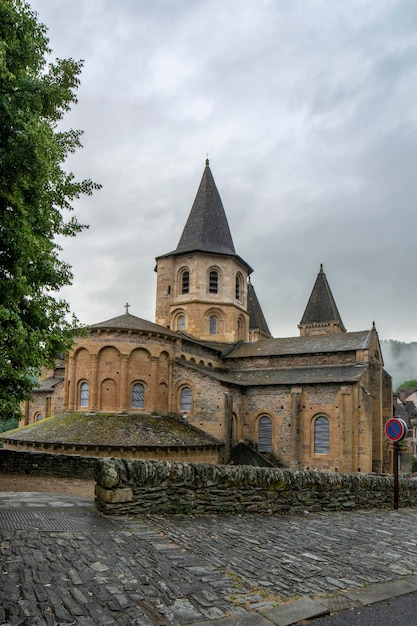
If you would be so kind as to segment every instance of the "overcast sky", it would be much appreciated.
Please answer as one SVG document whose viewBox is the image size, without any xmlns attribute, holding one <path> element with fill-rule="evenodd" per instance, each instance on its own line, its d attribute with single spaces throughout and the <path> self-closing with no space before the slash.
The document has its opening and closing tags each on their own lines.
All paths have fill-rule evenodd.
<svg viewBox="0 0 417 626">
<path fill-rule="evenodd" d="M 347 331 L 364 330 L 375 322 L 381 339 L 417 340 L 416 204 L 417 194 L 417 2 L 413 0 L 155 0 L 32 0 L 31 5 L 48 28 L 53 57 L 85 59 L 77 105 L 65 119 L 65 127 L 84 129 L 83 147 L 66 164 L 80 178 L 91 178 L 103 185 L 102 190 L 76 203 L 76 216 L 91 228 L 64 243 L 63 258 L 73 266 L 74 285 L 63 293 L 78 318 L 87 325 L 123 314 L 126 301 L 131 304 L 130 313 L 154 321 L 155 299 L 155 257 L 175 249 L 192 205 L 203 172 L 206 154 L 225 208 L 237 253 L 255 269 L 251 278 L 273 336 L 294 336 L 321 264 L 324 269 Z"/>
</svg>

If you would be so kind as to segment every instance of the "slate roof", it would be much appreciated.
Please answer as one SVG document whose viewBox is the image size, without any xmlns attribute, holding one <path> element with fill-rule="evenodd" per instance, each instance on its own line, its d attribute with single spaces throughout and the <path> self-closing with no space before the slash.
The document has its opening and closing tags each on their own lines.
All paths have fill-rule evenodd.
<svg viewBox="0 0 417 626">
<path fill-rule="evenodd" d="M 187 221 L 177 247 L 174 251 L 157 257 L 159 258 L 193 252 L 203 252 L 233 256 L 238 259 L 251 273 L 252 268 L 236 254 L 230 230 L 224 208 L 207 160 L 198 190 Z"/>
<path fill-rule="evenodd" d="M 255 292 L 253 285 L 249 281 L 248 287 L 247 306 L 247 310 L 249 314 L 250 325 L 250 329 L 258 329 L 263 333 L 271 336 L 270 332 L 261 307 Z"/>
<path fill-rule="evenodd" d="M 295 367 L 256 370 L 222 371 L 206 368 L 204 368 L 204 373 L 208 376 L 220 382 L 239 385 L 244 387 L 255 386 L 297 385 L 335 383 L 336 384 L 356 382 L 360 379 L 367 369 L 367 365 L 349 365 L 345 366 L 335 366 Z"/>
<path fill-rule="evenodd" d="M 370 330 L 346 333 L 315 335 L 285 338 L 272 338 L 253 343 L 243 343 L 239 344 L 230 352 L 224 358 L 232 358 L 294 355 L 354 351 L 369 348 L 372 330 Z"/>
<path fill-rule="evenodd" d="M 174 332 L 163 326 L 151 322 L 127 313 L 105 321 L 91 325 L 89 328 L 93 330 L 98 329 L 127 330 L 134 330 L 168 335 L 172 337 L 178 337 L 177 333 Z"/>
<path fill-rule="evenodd" d="M 156 447 L 217 446 L 221 444 L 217 439 L 177 418 L 165 416 L 157 417 L 145 414 L 95 414 L 78 412 L 59 415 L 16 430 L 3 433 L 0 438 L 12 442 L 30 442 L 44 444 L 50 443 L 54 444 L 91 446 L 130 447 Z"/>
<path fill-rule="evenodd" d="M 35 393 L 38 392 L 53 392 L 55 387 L 60 383 L 64 381 L 64 377 L 50 377 L 39 382 L 31 391 Z"/>
<path fill-rule="evenodd" d="M 345 329 L 325 274 L 321 264 L 320 270 L 315 283 L 302 318 L 300 324 L 301 325 L 320 324 L 332 322 L 339 322 L 343 329 Z"/>
</svg>

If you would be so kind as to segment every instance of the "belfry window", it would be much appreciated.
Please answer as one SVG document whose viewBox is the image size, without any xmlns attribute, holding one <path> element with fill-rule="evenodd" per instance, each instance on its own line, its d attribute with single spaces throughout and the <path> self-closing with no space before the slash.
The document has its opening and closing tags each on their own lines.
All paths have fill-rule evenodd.
<svg viewBox="0 0 417 626">
<path fill-rule="evenodd" d="M 191 411 L 192 405 L 192 395 L 191 388 L 189 387 L 184 387 L 181 389 L 180 402 L 180 411 L 183 412 L 187 412 Z"/>
<path fill-rule="evenodd" d="M 242 277 L 239 273 L 236 275 L 235 294 L 236 300 L 242 301 Z"/>
<path fill-rule="evenodd" d="M 88 407 L 89 401 L 89 386 L 87 382 L 83 382 L 80 387 L 80 398 L 79 403 L 80 407 Z"/>
<path fill-rule="evenodd" d="M 211 270 L 209 274 L 209 293 L 216 294 L 218 293 L 218 272 L 215 270 Z"/>
<path fill-rule="evenodd" d="M 188 270 L 184 270 L 182 274 L 181 287 L 181 293 L 183 294 L 187 294 L 189 293 L 190 275 Z"/>
<path fill-rule="evenodd" d="M 316 417 L 314 424 L 314 454 L 330 454 L 330 430 L 329 421 L 327 417 L 323 416 Z"/>
<path fill-rule="evenodd" d="M 132 408 L 144 408 L 145 404 L 145 389 L 143 383 L 135 383 L 132 387 L 132 395 L 131 402 Z"/>
</svg>

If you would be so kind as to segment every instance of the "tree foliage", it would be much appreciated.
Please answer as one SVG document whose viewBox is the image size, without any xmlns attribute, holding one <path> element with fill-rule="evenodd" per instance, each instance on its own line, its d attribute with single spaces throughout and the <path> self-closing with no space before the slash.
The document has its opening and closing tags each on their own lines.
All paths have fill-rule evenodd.
<svg viewBox="0 0 417 626">
<path fill-rule="evenodd" d="M 402 383 L 397 387 L 396 391 L 398 392 L 402 390 L 406 390 L 417 389 L 417 380 L 413 379 L 414 380 L 407 380 Z"/>
<path fill-rule="evenodd" d="M 68 321 L 69 304 L 56 296 L 58 290 L 72 282 L 71 267 L 59 258 L 61 249 L 56 240 L 57 236 L 74 236 L 85 227 L 67 212 L 72 210 L 72 202 L 82 194 L 91 194 L 98 186 L 90 180 L 76 181 L 72 173 L 65 171 L 63 166 L 68 155 L 80 147 L 80 131 L 60 131 L 58 126 L 64 115 L 76 101 L 76 95 L 82 63 L 69 59 L 47 62 L 50 51 L 45 27 L 24 0 L 0 0 L 0 417 L 6 420 L 15 410 L 18 402 L 27 397 L 33 384 L 33 372 L 52 361 L 57 354 L 70 348 L 77 326 L 77 320 Z"/>
</svg>

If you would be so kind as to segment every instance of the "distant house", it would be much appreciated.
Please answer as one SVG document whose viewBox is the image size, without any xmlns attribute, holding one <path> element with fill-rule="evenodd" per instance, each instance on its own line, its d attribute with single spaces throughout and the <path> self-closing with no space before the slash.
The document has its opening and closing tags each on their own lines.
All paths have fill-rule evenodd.
<svg viewBox="0 0 417 626">
<path fill-rule="evenodd" d="M 384 434 L 384 424 L 392 414 L 391 377 L 385 372 L 376 326 L 360 331 L 347 333 L 323 269 L 319 271 L 299 326 L 299 337 L 272 338 L 250 278 L 253 268 L 236 253 L 222 202 L 207 161 L 195 200 L 176 249 L 157 257 L 156 318 L 154 323 L 130 314 L 127 306 L 125 314 L 92 325 L 88 336 L 78 338 L 66 359 L 64 380 L 54 372 L 43 381 L 47 389 L 36 391 L 21 425 L 29 426 L 37 417 L 59 413 L 60 400 L 53 397 L 63 393 L 63 410 L 93 414 L 132 415 L 151 414 L 181 416 L 183 422 L 211 437 L 213 445 L 220 442 L 215 462 L 229 462 L 232 448 L 240 442 L 290 468 L 348 472 L 383 472 L 391 470 L 391 456 Z M 27 428 L 22 432 L 3 438 L 7 447 L 37 447 Z M 137 443 L 141 440 L 141 429 L 135 420 Z M 163 458 L 163 451 L 151 453 Z"/>
<path fill-rule="evenodd" d="M 407 425 L 408 433 L 406 440 L 408 450 L 412 455 L 417 457 L 417 389 L 409 389 L 393 393 L 394 403 L 394 414 L 395 416 L 403 419 Z"/>
</svg>

